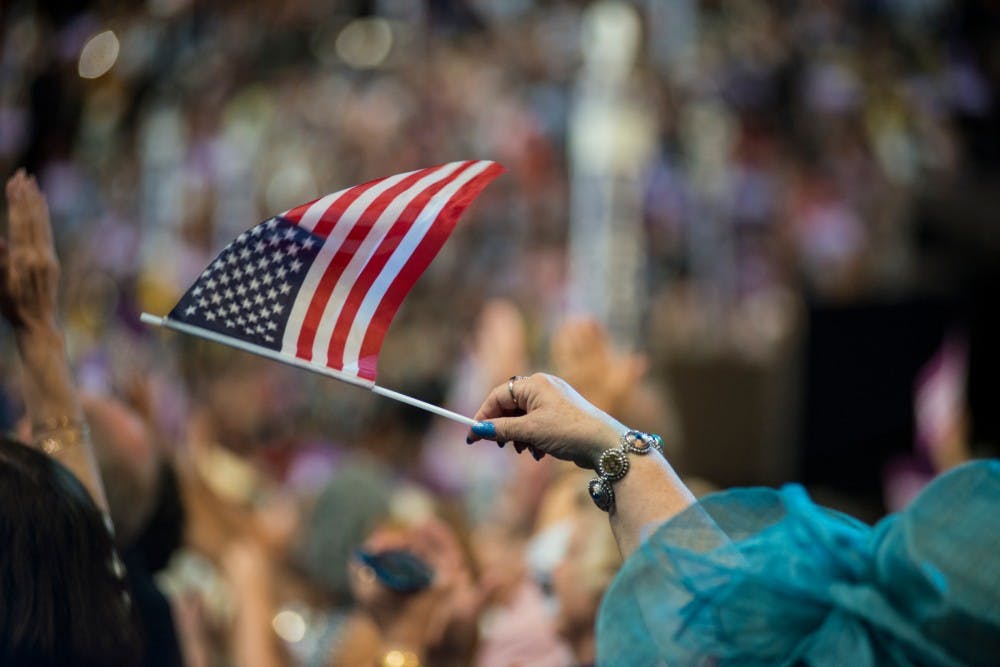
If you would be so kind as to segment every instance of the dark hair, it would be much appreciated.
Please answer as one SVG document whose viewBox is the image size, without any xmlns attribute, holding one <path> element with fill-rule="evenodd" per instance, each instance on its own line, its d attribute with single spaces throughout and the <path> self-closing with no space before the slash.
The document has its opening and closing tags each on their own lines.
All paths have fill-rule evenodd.
<svg viewBox="0 0 1000 667">
<path fill-rule="evenodd" d="M 172 556 L 182 545 L 186 515 L 182 500 L 178 476 L 172 464 L 161 463 L 156 504 L 144 527 L 130 548 L 140 553 L 150 573 L 156 574 L 167 567 Z"/>
<path fill-rule="evenodd" d="M 117 561 L 111 536 L 104 523 L 103 516 L 80 481 L 64 466 L 42 453 L 4 437 L 0 441 L 0 665 L 77 665 L 91 667 L 137 664 L 137 627 L 123 579 L 114 572 Z"/>
</svg>

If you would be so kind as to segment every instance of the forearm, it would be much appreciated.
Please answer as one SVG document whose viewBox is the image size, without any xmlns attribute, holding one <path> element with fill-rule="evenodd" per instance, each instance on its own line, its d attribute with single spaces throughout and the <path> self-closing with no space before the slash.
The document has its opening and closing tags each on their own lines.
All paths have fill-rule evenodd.
<svg viewBox="0 0 1000 667">
<path fill-rule="evenodd" d="M 663 523 L 694 503 L 694 496 L 662 456 L 654 452 L 643 456 L 629 455 L 630 468 L 626 476 L 614 484 L 615 504 L 610 513 L 610 524 L 623 558 L 627 558 L 639 547 L 650 528 Z"/>
<path fill-rule="evenodd" d="M 268 574 L 264 574 L 258 581 L 246 583 L 236 594 L 237 608 L 236 622 L 233 631 L 233 654 L 236 664 L 252 667 L 280 667 L 288 663 L 278 643 L 278 639 L 271 626 L 275 611 Z"/>
<path fill-rule="evenodd" d="M 90 492 L 95 502 L 101 510 L 107 512 L 107 503 L 90 440 L 86 428 L 80 429 L 85 423 L 84 417 L 66 354 L 64 337 L 56 325 L 51 323 L 17 331 L 16 340 L 22 364 L 23 397 L 27 415 L 32 425 L 33 438 L 48 437 L 62 445 L 51 450 L 51 455 L 72 471 Z"/>
</svg>

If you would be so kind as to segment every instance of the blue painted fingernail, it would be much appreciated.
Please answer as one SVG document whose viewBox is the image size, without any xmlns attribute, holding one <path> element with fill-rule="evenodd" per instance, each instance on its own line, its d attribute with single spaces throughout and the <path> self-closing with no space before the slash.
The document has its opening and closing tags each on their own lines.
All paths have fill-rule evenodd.
<svg viewBox="0 0 1000 667">
<path fill-rule="evenodd" d="M 490 422 L 479 422 L 470 428 L 475 435 L 482 438 L 493 439 L 496 437 L 496 427 Z"/>
<path fill-rule="evenodd" d="M 465 440 L 467 445 L 471 445 L 473 442 L 472 438 L 467 436 Z"/>
</svg>

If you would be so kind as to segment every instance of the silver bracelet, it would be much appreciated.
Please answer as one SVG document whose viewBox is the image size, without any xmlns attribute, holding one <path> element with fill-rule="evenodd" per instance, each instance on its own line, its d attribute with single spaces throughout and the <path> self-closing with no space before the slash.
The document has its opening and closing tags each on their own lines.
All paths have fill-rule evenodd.
<svg viewBox="0 0 1000 667">
<path fill-rule="evenodd" d="M 598 477 L 588 481 L 588 493 L 597 507 L 603 511 L 610 512 L 615 502 L 615 496 L 612 484 L 626 475 L 630 467 L 628 453 L 644 456 L 655 450 L 663 455 L 663 441 L 659 435 L 649 434 L 634 430 L 629 430 L 621 436 L 619 447 L 604 450 L 598 458 L 595 467 Z"/>
</svg>

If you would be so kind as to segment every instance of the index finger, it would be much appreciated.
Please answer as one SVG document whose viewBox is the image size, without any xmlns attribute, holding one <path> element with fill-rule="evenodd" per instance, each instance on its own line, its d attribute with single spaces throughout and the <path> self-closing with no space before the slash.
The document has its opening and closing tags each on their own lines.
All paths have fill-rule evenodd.
<svg viewBox="0 0 1000 667">
<path fill-rule="evenodd" d="M 52 247 L 52 237 L 47 204 L 34 178 L 26 175 L 25 169 L 21 169 L 7 182 L 9 231 L 11 246 L 15 248 L 22 248 L 28 246 L 43 246 L 47 249 Z"/>
<path fill-rule="evenodd" d="M 52 233 L 49 212 L 45 196 L 41 191 L 34 176 L 30 176 L 25 179 L 23 193 L 24 205 L 29 217 L 28 227 L 31 241 L 47 248 L 52 246 Z"/>
<path fill-rule="evenodd" d="M 506 382 L 493 388 L 473 417 L 478 422 L 508 415 L 515 412 L 517 408 L 510 393 Z M 482 439 L 470 430 L 467 435 L 466 442 L 470 444 Z"/>
<path fill-rule="evenodd" d="M 23 186 L 24 182 L 24 170 L 20 169 L 7 181 L 6 186 L 8 217 L 8 230 L 11 248 L 17 248 L 26 241 L 25 230 L 27 218 L 24 206 Z"/>
<path fill-rule="evenodd" d="M 508 383 L 504 382 L 493 389 L 486 398 L 474 417 L 478 422 L 492 418 L 506 416 L 510 413 L 518 409 L 508 388 Z"/>
</svg>

